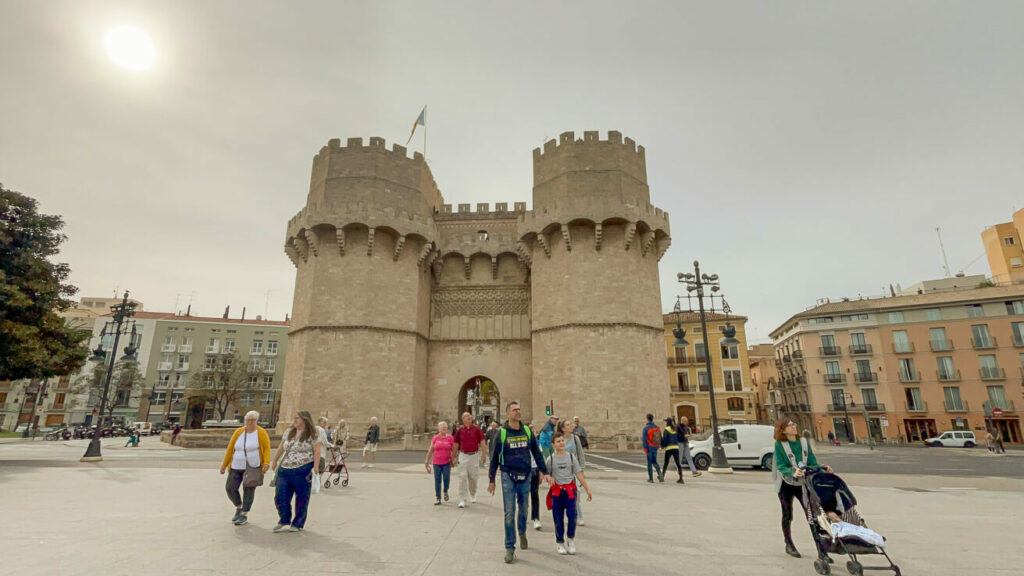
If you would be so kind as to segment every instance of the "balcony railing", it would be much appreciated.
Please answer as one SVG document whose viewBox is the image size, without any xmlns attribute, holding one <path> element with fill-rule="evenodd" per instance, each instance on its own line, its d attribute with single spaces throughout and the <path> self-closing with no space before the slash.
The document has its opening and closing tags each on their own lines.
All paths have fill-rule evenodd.
<svg viewBox="0 0 1024 576">
<path fill-rule="evenodd" d="M 898 343 L 894 342 L 892 345 L 893 352 L 897 354 L 902 354 L 911 353 L 915 352 L 915 345 L 912 343 Z"/>
<path fill-rule="evenodd" d="M 875 373 L 866 373 L 858 372 L 854 374 L 855 382 L 860 384 L 865 383 L 878 383 L 878 375 Z"/>
<path fill-rule="evenodd" d="M 205 350 L 207 354 L 215 354 L 219 353 L 219 346 L 217 345 L 207 345 Z"/>
<path fill-rule="evenodd" d="M 187 354 L 192 352 L 192 347 L 191 343 L 186 345 L 182 345 L 180 346 L 178 352 L 183 353 Z"/>
<path fill-rule="evenodd" d="M 951 413 L 969 412 L 969 404 L 965 401 L 958 402 L 951 403 L 947 402 L 943 402 L 943 406 L 945 411 Z"/>
<path fill-rule="evenodd" d="M 841 348 L 837 346 L 824 346 L 819 348 L 819 354 L 822 356 L 841 356 Z"/>
<path fill-rule="evenodd" d="M 267 356 L 276 356 L 279 350 L 275 349 L 270 349 L 268 348 L 265 354 Z"/>
<path fill-rule="evenodd" d="M 268 374 L 272 374 L 276 372 L 276 366 L 274 365 L 263 366 L 263 372 Z"/>
<path fill-rule="evenodd" d="M 983 406 L 985 414 L 989 416 L 993 410 L 998 409 L 1004 412 L 1012 413 L 1015 412 L 1015 407 L 1012 400 L 990 401 L 984 403 Z"/>
<path fill-rule="evenodd" d="M 930 347 L 932 351 L 949 351 L 954 349 L 954 345 L 953 340 L 930 340 Z"/>
<path fill-rule="evenodd" d="M 188 371 L 189 369 L 189 363 L 184 363 L 182 364 L 178 364 L 175 368 L 176 371 Z"/>
<path fill-rule="evenodd" d="M 823 376 L 825 383 L 846 383 L 846 375 L 842 373 L 825 373 Z"/>
<path fill-rule="evenodd" d="M 911 383 L 920 382 L 921 380 L 920 371 L 906 372 L 901 370 L 899 376 L 900 382 L 905 383 Z"/>
<path fill-rule="evenodd" d="M 799 385 L 806 385 L 806 376 L 804 375 L 799 375 L 795 377 L 795 383 Z"/>
<path fill-rule="evenodd" d="M 907 413 L 908 412 L 920 413 L 929 411 L 928 410 L 927 402 L 913 403 L 906 402 L 905 404 Z"/>
<path fill-rule="evenodd" d="M 959 370 L 956 370 L 952 372 L 940 371 L 935 372 L 937 373 L 937 379 L 942 382 L 952 382 L 961 380 L 961 374 Z"/>
<path fill-rule="evenodd" d="M 861 406 L 861 410 L 865 410 L 868 412 L 885 412 L 886 408 L 884 403 L 876 403 L 874 404 L 865 404 Z"/>
<path fill-rule="evenodd" d="M 783 361 L 783 363 L 787 364 L 792 362 L 792 359 L 790 355 L 784 355 L 782 359 Z"/>
<path fill-rule="evenodd" d="M 973 338 L 971 339 L 972 347 L 975 349 L 993 349 L 998 347 L 997 343 L 997 339 L 994 337 L 990 337 L 981 339 Z"/>
<path fill-rule="evenodd" d="M 794 406 L 794 410 L 796 411 L 803 412 L 810 412 L 811 410 L 810 405 L 806 404 L 798 404 Z"/>
<path fill-rule="evenodd" d="M 161 371 L 168 371 L 172 370 L 172 363 L 170 362 L 160 362 L 158 365 L 158 370 Z"/>
<path fill-rule="evenodd" d="M 262 355 L 263 351 L 262 348 L 260 349 L 250 349 L 250 353 L 248 353 L 252 356 L 257 356 Z"/>
<path fill-rule="evenodd" d="M 62 403 L 54 403 L 53 407 L 52 405 L 52 410 L 63 410 L 66 404 Z"/>
<path fill-rule="evenodd" d="M 792 352 L 792 358 L 795 360 L 799 360 L 803 358 L 803 355 L 801 350 L 796 350 Z"/>
<path fill-rule="evenodd" d="M 983 380 L 1005 380 L 1006 376 L 1005 369 L 995 368 L 980 368 L 979 371 L 980 378 Z"/>
<path fill-rule="evenodd" d="M 851 409 L 849 405 L 845 404 L 827 404 L 827 412 L 846 412 Z"/>
<path fill-rule="evenodd" d="M 852 355 L 863 355 L 872 354 L 872 346 L 869 344 L 863 344 L 859 345 L 855 344 L 849 346 L 849 353 Z"/>
<path fill-rule="evenodd" d="M 695 363 L 695 359 L 688 357 L 682 357 L 677 356 L 673 357 L 668 357 L 668 365 L 690 365 Z"/>
<path fill-rule="evenodd" d="M 161 347 L 161 352 L 174 352 L 176 349 L 176 345 L 174 344 L 163 344 Z"/>
</svg>

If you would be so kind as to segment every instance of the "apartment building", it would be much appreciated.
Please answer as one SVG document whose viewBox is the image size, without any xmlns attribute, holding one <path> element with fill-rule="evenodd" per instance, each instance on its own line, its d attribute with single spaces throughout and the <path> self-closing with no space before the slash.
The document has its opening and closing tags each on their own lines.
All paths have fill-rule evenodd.
<svg viewBox="0 0 1024 576">
<path fill-rule="evenodd" d="M 699 312 L 674 313 L 663 314 L 667 355 L 667 364 L 670 389 L 670 404 L 675 418 L 687 416 L 692 423 L 696 423 L 703 429 L 711 424 L 710 386 L 714 385 L 716 410 L 720 422 L 745 423 L 757 422 L 744 328 L 747 317 L 707 313 L 706 322 L 711 337 L 706 338 L 701 329 Z M 675 346 L 673 332 L 678 320 L 686 331 L 687 346 Z M 735 338 L 739 340 L 739 344 L 723 344 L 726 321 L 736 328 Z M 710 379 L 706 366 L 706 356 L 710 351 L 712 366 Z"/>
<path fill-rule="evenodd" d="M 187 427 L 200 427 L 205 420 L 219 419 L 213 404 L 195 384 L 195 377 L 211 377 L 222 362 L 247 362 L 245 390 L 225 415 L 226 419 L 239 418 L 251 409 L 260 412 L 260 423 L 270 426 L 276 423 L 284 372 L 289 322 L 264 320 L 260 317 L 248 320 L 174 315 L 144 312 L 137 314 L 137 318 L 155 318 L 157 322 L 153 335 L 154 351 L 145 367 L 144 373 L 149 390 L 142 396 L 138 418 L 155 422 L 167 421 L 180 423 Z"/>
<path fill-rule="evenodd" d="M 986 228 L 981 234 L 992 276 L 993 281 L 998 284 L 1007 284 L 1024 282 L 1024 245 L 1022 245 L 1022 231 L 1024 231 L 1024 209 L 1016 211 L 1013 215 L 1011 222 L 1001 223 Z"/>
<path fill-rule="evenodd" d="M 993 286 L 982 276 L 922 282 L 893 297 L 825 302 L 793 316 L 772 333 L 780 388 L 784 397 L 782 411 L 797 419 L 820 439 L 832 431 L 842 440 L 855 441 L 897 439 L 914 443 L 944 430 L 970 430 L 983 433 L 988 425 L 1001 431 L 1008 442 L 1021 443 L 1022 435 L 1015 400 L 1021 400 L 1024 385 L 1024 285 Z"/>
</svg>

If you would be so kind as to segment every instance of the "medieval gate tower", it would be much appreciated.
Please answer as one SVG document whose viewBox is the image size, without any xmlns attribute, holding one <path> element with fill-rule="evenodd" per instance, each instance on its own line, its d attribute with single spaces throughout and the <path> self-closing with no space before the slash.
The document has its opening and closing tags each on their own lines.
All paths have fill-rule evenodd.
<svg viewBox="0 0 1024 576">
<path fill-rule="evenodd" d="M 281 411 L 283 423 L 296 409 L 345 418 L 358 431 L 374 415 L 389 429 L 419 433 L 473 405 L 483 415 L 504 419 L 504 402 L 519 400 L 526 420 L 544 420 L 544 407 L 553 402 L 556 415 L 580 417 L 594 437 L 637 432 L 647 412 L 667 413 L 669 397 L 657 262 L 670 245 L 668 214 L 650 204 L 644 149 L 614 130 L 602 141 L 598 132 L 585 132 L 580 140 L 570 131 L 534 150 L 533 209 L 527 212 L 525 202 L 457 206 L 445 202 L 423 157 L 395 144 L 389 151 L 381 138 L 330 141 L 314 158 L 307 204 L 288 224 L 285 251 L 297 269 L 292 321 Z"/>
</svg>

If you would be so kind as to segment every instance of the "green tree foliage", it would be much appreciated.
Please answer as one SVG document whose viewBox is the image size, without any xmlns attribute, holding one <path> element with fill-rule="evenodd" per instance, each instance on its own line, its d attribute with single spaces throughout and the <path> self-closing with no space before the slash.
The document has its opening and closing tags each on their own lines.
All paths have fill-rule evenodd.
<svg viewBox="0 0 1024 576">
<path fill-rule="evenodd" d="M 0 380 L 12 380 L 24 378 L 43 378 L 71 373 L 83 365 L 86 358 L 88 333 L 68 327 L 58 313 L 72 307 L 71 298 L 78 290 L 67 282 L 70 272 L 68 264 L 50 262 L 59 251 L 59 246 L 66 238 L 62 232 L 63 220 L 58 216 L 39 214 L 36 200 L 5 188 L 0 185 Z"/>
<path fill-rule="evenodd" d="M 145 385 L 145 379 L 136 362 L 118 361 L 115 365 L 105 403 L 102 402 L 105 383 L 108 367 L 106 362 L 96 364 L 91 372 L 87 372 L 78 377 L 73 383 L 72 394 L 76 396 L 88 393 L 87 406 L 93 407 L 103 414 L 108 424 L 112 418 L 115 408 L 123 408 L 130 407 L 131 400 L 140 396 Z M 113 353 L 109 350 L 107 354 Z"/>
<path fill-rule="evenodd" d="M 257 364 L 248 363 L 237 353 L 225 353 L 216 355 L 212 354 L 207 356 L 207 362 L 200 371 L 192 374 L 190 385 L 189 396 L 202 397 L 213 404 L 214 411 L 218 414 L 220 420 L 224 420 L 231 405 L 242 406 L 240 401 L 243 394 L 258 391 L 258 380 L 261 374 L 261 365 L 257 359 Z"/>
</svg>

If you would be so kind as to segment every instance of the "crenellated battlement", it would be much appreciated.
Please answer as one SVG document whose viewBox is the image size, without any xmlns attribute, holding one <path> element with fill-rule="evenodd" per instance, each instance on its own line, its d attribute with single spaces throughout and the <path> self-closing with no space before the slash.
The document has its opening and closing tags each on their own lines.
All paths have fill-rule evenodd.
<svg viewBox="0 0 1024 576">
<path fill-rule="evenodd" d="M 588 197 L 607 204 L 621 204 L 637 199 L 645 204 L 651 202 L 647 181 L 645 150 L 629 138 L 623 138 L 619 131 L 608 131 L 608 139 L 602 140 L 598 131 L 586 131 L 581 139 L 573 132 L 562 133 L 558 139 L 547 141 L 542 149 L 535 149 L 533 155 L 534 179 L 533 198 L 534 209 L 541 209 L 565 198 Z"/>
<path fill-rule="evenodd" d="M 495 203 L 493 211 L 489 203 L 478 203 L 474 205 L 469 203 L 461 203 L 456 206 L 451 204 L 444 204 L 433 214 L 435 221 L 466 220 L 488 220 L 512 218 L 516 218 L 527 211 L 526 202 L 513 202 L 511 210 L 507 202 Z"/>
<path fill-rule="evenodd" d="M 551 154 L 562 152 L 568 147 L 573 147 L 574 152 L 580 148 L 597 145 L 616 145 L 629 152 L 637 154 L 641 159 L 645 158 L 645 150 L 643 146 L 637 146 L 634 140 L 628 137 L 623 138 L 620 131 L 609 131 L 607 140 L 600 140 L 600 131 L 584 131 L 582 139 L 577 139 L 573 130 L 561 133 L 558 139 L 552 139 L 544 143 L 543 150 L 539 147 L 534 149 L 533 156 L 535 161 Z"/>
</svg>

